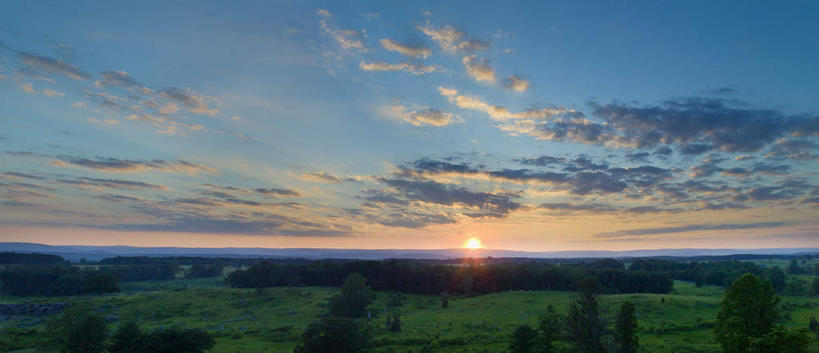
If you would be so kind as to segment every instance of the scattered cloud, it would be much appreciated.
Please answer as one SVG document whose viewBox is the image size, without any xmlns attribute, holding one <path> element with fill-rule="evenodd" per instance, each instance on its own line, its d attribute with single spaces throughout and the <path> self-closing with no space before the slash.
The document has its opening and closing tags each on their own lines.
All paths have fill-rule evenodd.
<svg viewBox="0 0 819 353">
<path fill-rule="evenodd" d="M 505 79 L 504 83 L 504 87 L 511 90 L 518 92 L 523 92 L 527 91 L 531 88 L 531 84 L 529 81 L 522 78 L 516 75 L 510 75 Z"/>
<path fill-rule="evenodd" d="M 463 57 L 462 61 L 467 74 L 477 82 L 482 82 L 495 83 L 496 79 L 495 72 L 491 67 L 488 59 L 480 58 L 474 55 Z"/>
<path fill-rule="evenodd" d="M 463 121 L 457 115 L 432 108 L 426 107 L 416 110 L 408 110 L 408 107 L 398 105 L 384 107 L 383 114 L 389 117 L 405 122 L 414 126 L 431 126 L 440 127 Z"/>
<path fill-rule="evenodd" d="M 361 70 L 366 71 L 403 71 L 411 73 L 415 75 L 423 75 L 443 70 L 441 67 L 434 65 L 414 64 L 408 63 L 388 63 L 379 61 L 368 63 L 361 61 L 360 66 Z"/>
<path fill-rule="evenodd" d="M 89 75 L 76 66 L 65 62 L 61 60 L 54 59 L 30 53 L 19 53 L 20 57 L 23 63 L 29 67 L 38 70 L 49 73 L 64 75 L 72 79 L 79 80 L 88 80 L 92 78 Z"/>
<path fill-rule="evenodd" d="M 381 39 L 380 42 L 383 48 L 389 51 L 397 52 L 404 55 L 409 57 L 416 58 L 424 59 L 431 55 L 431 50 L 427 47 L 420 45 L 401 44 L 387 38 L 388 39 Z"/>
<path fill-rule="evenodd" d="M 314 182 L 325 183 L 340 183 L 344 180 L 336 176 L 322 171 L 317 171 L 319 172 L 305 173 L 301 174 L 301 179 L 308 181 Z"/>
<path fill-rule="evenodd" d="M 491 45 L 490 41 L 475 39 L 467 39 L 467 34 L 451 26 L 445 26 L 441 28 L 434 28 L 428 23 L 424 26 L 419 26 L 418 29 L 428 36 L 446 52 L 453 53 L 460 51 L 478 51 L 487 49 Z"/>
</svg>

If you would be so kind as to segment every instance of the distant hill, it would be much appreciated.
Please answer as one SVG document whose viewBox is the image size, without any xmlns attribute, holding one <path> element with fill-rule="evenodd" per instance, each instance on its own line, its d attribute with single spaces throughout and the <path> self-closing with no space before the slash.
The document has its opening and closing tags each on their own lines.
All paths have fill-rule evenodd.
<svg viewBox="0 0 819 353">
<path fill-rule="evenodd" d="M 59 255 L 74 262 L 82 258 L 93 260 L 117 256 L 190 256 L 213 257 L 259 257 L 321 259 L 325 258 L 346 259 L 377 259 L 394 258 L 417 259 L 443 259 L 468 257 L 545 258 L 613 258 L 674 256 L 684 257 L 734 255 L 738 254 L 761 255 L 819 255 L 819 248 L 780 248 L 758 249 L 667 249 L 616 251 L 571 251 L 537 252 L 485 249 L 474 250 L 458 249 L 335 249 L 301 248 L 202 248 L 156 247 L 106 246 L 54 246 L 34 243 L 0 242 L 0 252 L 38 253 Z"/>
</svg>

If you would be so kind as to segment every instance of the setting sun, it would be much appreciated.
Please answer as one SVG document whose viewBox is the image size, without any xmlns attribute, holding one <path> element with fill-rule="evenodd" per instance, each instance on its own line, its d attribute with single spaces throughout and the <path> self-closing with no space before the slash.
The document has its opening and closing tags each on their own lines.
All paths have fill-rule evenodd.
<svg viewBox="0 0 819 353">
<path fill-rule="evenodd" d="M 478 249 L 483 248 L 483 246 L 482 242 L 478 239 L 473 237 L 474 238 L 470 238 L 465 242 L 464 247 L 470 249 Z"/>
</svg>

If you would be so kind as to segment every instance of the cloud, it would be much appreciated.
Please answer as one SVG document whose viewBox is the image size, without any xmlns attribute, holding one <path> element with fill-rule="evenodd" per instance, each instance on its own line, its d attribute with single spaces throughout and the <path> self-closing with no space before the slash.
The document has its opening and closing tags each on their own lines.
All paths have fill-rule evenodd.
<svg viewBox="0 0 819 353">
<path fill-rule="evenodd" d="M 368 51 L 367 47 L 362 40 L 368 36 L 364 30 L 360 31 L 352 29 L 336 29 L 330 26 L 328 19 L 330 16 L 329 12 L 320 10 L 316 13 L 321 17 L 323 17 L 319 22 L 323 32 L 332 38 L 345 50 L 351 50 L 360 52 L 364 52 Z"/>
<path fill-rule="evenodd" d="M 161 95 L 165 98 L 182 105 L 188 108 L 188 111 L 192 113 L 214 116 L 220 111 L 218 110 L 209 108 L 205 100 L 205 97 L 189 89 L 167 88 L 161 91 Z"/>
<path fill-rule="evenodd" d="M 300 192 L 291 189 L 271 188 L 258 188 L 254 190 L 259 193 L 267 195 L 288 196 L 303 196 Z"/>
<path fill-rule="evenodd" d="M 765 158 L 783 160 L 781 159 L 800 160 L 816 160 L 819 156 L 812 151 L 819 150 L 819 145 L 812 141 L 808 140 L 782 139 L 776 142 L 765 155 Z"/>
<path fill-rule="evenodd" d="M 511 90 L 518 92 L 523 92 L 528 91 L 531 87 L 531 83 L 528 81 L 516 75 L 510 75 L 505 79 L 504 83 L 504 87 Z"/>
<path fill-rule="evenodd" d="M 30 174 L 15 172 L 3 172 L 5 173 L 0 173 L 0 178 L 5 178 L 9 177 L 14 178 L 21 178 L 37 180 L 44 180 L 45 178 L 43 177 Z"/>
<path fill-rule="evenodd" d="M 328 10 L 324 9 L 318 9 L 316 13 L 316 15 L 320 16 L 321 17 L 328 18 L 332 16 L 330 12 Z"/>
<path fill-rule="evenodd" d="M 65 93 L 49 89 L 48 89 L 41 92 L 45 95 L 49 97 L 60 96 L 65 96 Z"/>
<path fill-rule="evenodd" d="M 532 108 L 521 112 L 514 113 L 502 106 L 493 105 L 485 102 L 479 98 L 457 94 L 459 93 L 456 89 L 452 89 L 439 86 L 438 88 L 439 94 L 445 97 L 459 108 L 478 111 L 486 113 L 494 120 L 501 121 L 510 120 L 527 119 L 531 121 L 540 120 L 562 115 L 574 115 L 579 113 L 576 111 L 559 107 Z"/>
<path fill-rule="evenodd" d="M 516 193 L 502 191 L 492 192 L 471 191 L 465 188 L 439 183 L 434 181 L 426 180 L 383 179 L 379 180 L 391 188 L 383 191 L 385 195 L 391 195 L 399 199 L 448 206 L 464 206 L 469 209 L 462 211 L 465 216 L 473 218 L 504 218 L 512 211 L 519 209 L 522 205 L 512 200 L 520 196 Z"/>
<path fill-rule="evenodd" d="M 457 115 L 428 107 L 424 107 L 418 110 L 413 110 L 409 111 L 405 106 L 396 105 L 394 106 L 387 106 L 382 111 L 384 115 L 403 121 L 414 126 L 431 126 L 440 127 L 445 126 L 462 121 Z"/>
<path fill-rule="evenodd" d="M 24 83 L 19 86 L 19 87 L 21 91 L 26 93 L 31 94 L 37 93 L 37 91 L 36 91 L 31 83 Z"/>
<path fill-rule="evenodd" d="M 102 120 L 94 118 L 90 118 L 86 120 L 90 123 L 97 124 L 112 125 L 116 125 L 120 123 L 119 120 L 111 118 L 106 119 Z"/>
<path fill-rule="evenodd" d="M 434 28 L 428 22 L 426 26 L 419 26 L 418 29 L 429 37 L 441 47 L 445 52 L 454 53 L 457 51 L 477 51 L 484 50 L 490 46 L 492 42 L 478 39 L 465 39 L 467 34 L 451 26 L 445 26 L 441 28 Z"/>
<path fill-rule="evenodd" d="M 414 45 L 404 44 L 398 43 L 392 40 L 387 38 L 388 39 L 381 39 L 380 42 L 383 48 L 389 51 L 397 52 L 406 56 L 424 59 L 431 55 L 431 51 L 429 48 L 422 45 Z"/>
<path fill-rule="evenodd" d="M 342 179 L 334 175 L 327 173 L 323 171 L 317 171 L 319 172 L 305 173 L 301 174 L 301 179 L 308 181 L 323 183 L 341 183 Z"/>
<path fill-rule="evenodd" d="M 480 58 L 474 55 L 463 57 L 462 61 L 467 74 L 477 82 L 482 82 L 495 83 L 496 79 L 495 72 L 491 67 L 488 59 Z"/>
<path fill-rule="evenodd" d="M 77 80 L 88 80 L 92 78 L 76 66 L 63 61 L 28 53 L 19 53 L 20 57 L 23 63 L 33 69 L 36 69 L 50 73 L 58 74 L 62 74 L 70 78 Z"/>
<path fill-rule="evenodd" d="M 63 179 L 57 180 L 57 182 L 84 188 L 102 188 L 125 189 L 146 189 L 167 190 L 164 186 L 137 181 L 114 179 L 102 179 L 82 177 L 75 179 Z"/>
<path fill-rule="evenodd" d="M 640 148 L 653 147 L 661 144 L 668 145 L 675 143 L 682 145 L 682 151 L 686 154 L 698 154 L 711 149 L 717 149 L 728 152 L 755 152 L 794 128 L 798 119 L 784 116 L 780 111 L 765 109 L 753 109 L 735 106 L 729 100 L 691 97 L 667 100 L 656 106 L 646 106 L 642 107 L 617 103 L 602 105 L 590 102 L 594 115 L 609 124 L 617 133 L 617 139 L 626 144 Z"/>
<path fill-rule="evenodd" d="M 688 232 L 697 231 L 728 230 L 754 229 L 763 228 L 776 228 L 786 226 L 786 222 L 762 222 L 758 223 L 736 224 L 706 224 L 656 228 L 648 228 L 628 230 L 623 231 L 598 233 L 594 237 L 601 238 L 614 238 L 628 236 L 637 236 L 656 235 Z"/>
<path fill-rule="evenodd" d="M 518 162 L 525 165 L 546 166 L 557 165 L 562 164 L 566 162 L 566 158 L 545 155 L 534 158 L 523 158 L 515 160 Z"/>
<path fill-rule="evenodd" d="M 59 156 L 54 164 L 59 165 L 68 165 L 82 167 L 107 172 L 129 173 L 134 172 L 141 172 L 151 170 L 167 172 L 181 173 L 194 175 L 200 173 L 218 173 L 218 169 L 195 163 L 183 160 L 169 161 L 156 159 L 154 160 L 130 160 L 105 157 L 99 157 L 92 159 L 79 157 L 65 156 Z"/>
<path fill-rule="evenodd" d="M 417 75 L 423 75 L 443 70 L 440 66 L 434 65 L 414 64 L 406 63 L 388 63 L 379 61 L 368 63 L 362 61 L 359 66 L 361 70 L 366 71 L 405 71 Z"/>
</svg>

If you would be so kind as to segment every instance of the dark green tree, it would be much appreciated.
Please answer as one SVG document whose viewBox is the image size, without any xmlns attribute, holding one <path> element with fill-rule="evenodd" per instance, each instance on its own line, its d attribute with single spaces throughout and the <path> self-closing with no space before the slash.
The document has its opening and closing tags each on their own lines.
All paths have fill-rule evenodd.
<svg viewBox="0 0 819 353">
<path fill-rule="evenodd" d="M 363 276 L 357 273 L 352 273 L 347 278 L 341 288 L 341 294 L 331 297 L 329 305 L 331 316 L 355 318 L 363 317 L 366 313 L 366 308 L 372 301 L 373 295 Z"/>
<path fill-rule="evenodd" d="M 103 272 L 98 272 L 93 274 L 86 279 L 84 287 L 84 292 L 98 294 L 116 292 L 120 291 L 118 284 L 118 278 L 111 274 Z"/>
<path fill-rule="evenodd" d="M 797 275 L 801 274 L 804 272 L 802 268 L 803 267 L 800 267 L 797 260 L 795 259 L 791 259 L 787 270 L 788 274 Z"/>
<path fill-rule="evenodd" d="M 537 338 L 537 332 L 528 325 L 526 324 L 517 326 L 512 335 L 512 340 L 509 346 L 509 353 L 535 353 L 535 349 Z"/>
<path fill-rule="evenodd" d="M 814 277 L 814 278 L 812 282 L 812 290 L 814 295 L 819 295 L 819 277 Z"/>
<path fill-rule="evenodd" d="M 615 325 L 615 341 L 618 353 L 636 353 L 639 343 L 636 333 L 638 326 L 638 324 L 634 305 L 630 301 L 626 301 L 621 304 Z"/>
<path fill-rule="evenodd" d="M 748 273 L 733 282 L 725 292 L 717 317 L 717 322 L 714 328 L 716 339 L 720 344 L 724 353 L 742 353 L 749 352 L 752 341 L 758 340 L 771 333 L 774 327 L 774 323 L 778 318 L 777 306 L 779 300 L 769 282 L 761 280 L 755 275 Z"/>
<path fill-rule="evenodd" d="M 810 321 L 809 324 L 809 330 L 814 333 L 818 335 L 819 335 L 819 320 L 818 322 L 815 316 L 812 316 Z"/>
<path fill-rule="evenodd" d="M 568 336 L 574 342 L 577 352 L 586 353 L 605 353 L 605 348 L 602 343 L 602 337 L 606 330 L 607 323 L 601 315 L 599 307 L 599 298 L 597 294 L 599 285 L 597 279 L 593 277 L 588 277 L 579 281 L 577 285 L 579 293 L 575 300 L 570 303 L 567 312 L 565 320 L 565 325 Z"/>
<path fill-rule="evenodd" d="M 357 353 L 362 351 L 368 343 L 369 339 L 369 335 L 357 322 L 350 318 L 346 317 L 326 317 L 310 324 L 302 336 L 303 342 L 294 349 L 294 353 L 330 353 L 334 352 Z"/>
<path fill-rule="evenodd" d="M 397 312 L 392 312 L 388 314 L 386 321 L 386 329 L 391 332 L 398 332 L 401 330 L 402 324 L 403 326 L 400 316 L 401 315 Z"/>
<path fill-rule="evenodd" d="M 63 350 L 68 353 L 101 353 L 106 350 L 105 343 L 109 333 L 108 328 L 104 320 L 98 316 L 94 315 L 88 315 L 75 324 L 69 331 Z"/>
<path fill-rule="evenodd" d="M 401 293 L 397 292 L 391 292 L 388 300 L 386 304 L 387 306 L 398 307 L 403 306 L 404 301 L 404 297 Z"/>
<path fill-rule="evenodd" d="M 785 289 L 786 285 L 786 278 L 785 273 L 777 266 L 775 266 L 769 270 L 767 274 L 767 278 L 773 288 L 778 292 L 780 292 Z"/>
<path fill-rule="evenodd" d="M 442 308 L 448 308 L 449 300 L 449 294 L 447 293 L 441 293 L 440 297 L 441 305 Z"/>
<path fill-rule="evenodd" d="M 807 353 L 810 339 L 804 329 L 792 332 L 787 331 L 781 326 L 775 326 L 772 330 L 761 337 L 757 338 L 751 338 L 749 347 L 747 353 Z"/>
<path fill-rule="evenodd" d="M 544 316 L 540 318 L 539 327 L 539 340 L 538 345 L 540 353 L 555 353 L 556 351 L 554 344 L 561 336 L 561 323 L 562 319 L 558 313 L 557 313 L 552 305 L 547 306 L 547 312 Z"/>
<path fill-rule="evenodd" d="M 111 337 L 111 342 L 108 349 L 110 353 L 142 353 L 142 346 L 145 344 L 143 334 L 138 325 L 134 322 L 126 322 L 121 324 L 120 324 Z"/>
</svg>

